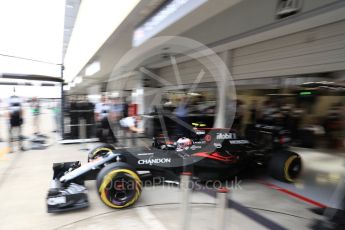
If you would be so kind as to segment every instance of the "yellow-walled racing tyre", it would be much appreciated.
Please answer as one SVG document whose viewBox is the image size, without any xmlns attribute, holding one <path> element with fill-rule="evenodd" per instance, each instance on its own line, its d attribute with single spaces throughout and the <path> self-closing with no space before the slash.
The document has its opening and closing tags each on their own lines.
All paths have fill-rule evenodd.
<svg viewBox="0 0 345 230">
<path fill-rule="evenodd" d="M 291 183 L 295 182 L 302 170 L 302 160 L 300 156 L 296 153 L 289 151 L 280 151 L 282 152 L 274 153 L 269 163 L 269 174 L 273 177 L 279 180 Z"/>
<path fill-rule="evenodd" d="M 88 162 L 93 160 L 100 156 L 104 155 L 105 154 L 114 150 L 115 149 L 113 145 L 109 144 L 101 144 L 97 146 L 96 147 L 89 151 L 88 156 Z"/>
<path fill-rule="evenodd" d="M 141 194 L 142 186 L 142 182 L 135 170 L 129 165 L 125 163 L 121 162 L 117 162 L 108 165 L 101 170 L 98 175 L 96 181 L 99 196 L 102 202 L 108 206 L 112 208 L 121 209 L 133 205 L 137 201 Z"/>
</svg>

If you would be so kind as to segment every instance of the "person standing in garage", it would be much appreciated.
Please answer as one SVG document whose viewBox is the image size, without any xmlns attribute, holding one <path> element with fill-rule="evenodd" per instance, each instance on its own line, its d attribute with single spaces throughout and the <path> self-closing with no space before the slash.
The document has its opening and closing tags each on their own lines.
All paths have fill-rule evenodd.
<svg viewBox="0 0 345 230">
<path fill-rule="evenodd" d="M 115 97 L 113 97 L 109 100 L 111 100 L 108 118 L 109 116 L 109 122 L 111 123 L 111 127 L 114 135 L 115 135 L 115 138 L 119 136 L 120 125 L 119 122 L 123 117 L 123 106 L 120 102 L 119 98 Z"/>
<path fill-rule="evenodd" d="M 253 100 L 250 107 L 250 122 L 251 124 L 255 124 L 257 119 L 257 114 L 258 110 L 257 105 L 257 101 L 255 100 Z"/>
<path fill-rule="evenodd" d="M 241 100 L 237 100 L 236 105 L 236 111 L 234 120 L 232 128 L 238 132 L 240 135 L 242 132 L 242 125 L 244 114 L 244 104 Z"/>
<path fill-rule="evenodd" d="M 23 123 L 23 116 L 22 99 L 16 95 L 12 95 L 8 100 L 8 107 L 9 127 L 9 142 L 10 152 L 13 152 L 13 143 L 15 139 L 14 136 L 14 132 L 17 132 L 16 139 L 18 139 L 19 145 L 19 147 L 21 151 L 25 151 L 23 144 L 22 130 L 21 127 Z"/>
<path fill-rule="evenodd" d="M 33 99 L 32 97 L 31 105 L 33 120 L 34 135 L 38 135 L 40 131 L 39 129 L 39 125 L 40 109 L 40 104 L 37 98 L 38 97 L 34 97 Z"/>
<path fill-rule="evenodd" d="M 110 105 L 106 96 L 104 94 L 101 98 L 101 99 L 100 103 L 97 103 L 95 107 L 95 120 L 98 125 L 98 130 L 97 135 L 101 142 L 107 143 L 108 142 L 108 138 L 109 136 L 114 144 L 116 140 L 109 123 L 108 114 L 109 116 Z"/>
<path fill-rule="evenodd" d="M 189 113 L 187 101 L 187 98 L 183 97 L 182 97 L 179 102 L 179 104 L 175 110 L 175 114 L 179 122 L 176 123 L 176 133 L 178 137 L 185 137 L 189 136 L 189 129 L 186 128 L 189 123 L 189 116 L 188 118 Z"/>
<path fill-rule="evenodd" d="M 342 109 L 341 108 L 341 104 L 339 103 L 334 103 L 328 110 L 327 114 L 324 120 L 323 124 L 326 134 L 328 148 L 337 148 L 341 146 L 342 136 L 342 129 L 344 125 Z"/>
</svg>

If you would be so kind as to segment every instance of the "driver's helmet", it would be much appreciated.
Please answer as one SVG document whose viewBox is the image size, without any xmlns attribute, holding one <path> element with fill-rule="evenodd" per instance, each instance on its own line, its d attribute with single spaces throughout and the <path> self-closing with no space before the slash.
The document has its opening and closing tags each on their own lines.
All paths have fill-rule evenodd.
<svg viewBox="0 0 345 230">
<path fill-rule="evenodd" d="M 190 146 L 194 143 L 193 142 L 191 139 L 184 137 L 180 138 L 176 141 L 176 150 L 178 151 L 187 150 L 189 146 Z"/>
</svg>

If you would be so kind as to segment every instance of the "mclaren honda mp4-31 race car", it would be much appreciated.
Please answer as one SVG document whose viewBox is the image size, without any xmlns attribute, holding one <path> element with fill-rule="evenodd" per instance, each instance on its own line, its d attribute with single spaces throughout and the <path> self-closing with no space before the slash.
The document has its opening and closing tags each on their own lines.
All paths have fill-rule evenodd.
<svg viewBox="0 0 345 230">
<path fill-rule="evenodd" d="M 88 153 L 88 163 L 81 165 L 80 161 L 59 163 L 54 163 L 53 168 L 54 173 L 51 187 L 48 192 L 47 199 L 48 212 L 53 213 L 82 208 L 88 206 L 87 190 L 84 184 L 85 180 L 96 180 L 96 186 L 101 201 L 109 207 L 118 209 L 127 207 L 137 202 L 142 190 L 142 181 L 158 177 L 172 181 L 178 181 L 182 172 L 192 172 L 193 178 L 202 181 L 228 179 L 245 170 L 249 171 L 255 167 L 266 167 L 272 177 L 288 182 L 293 182 L 298 176 L 302 167 L 302 162 L 299 155 L 287 149 L 285 140 L 289 140 L 284 131 L 273 127 L 257 126 L 258 132 L 269 133 L 275 133 L 271 138 L 272 143 L 265 145 L 261 145 L 238 136 L 235 132 L 224 129 L 198 129 L 188 138 L 182 138 L 172 141 L 163 137 L 155 138 L 151 148 L 116 148 L 109 144 L 101 144 Z"/>
</svg>

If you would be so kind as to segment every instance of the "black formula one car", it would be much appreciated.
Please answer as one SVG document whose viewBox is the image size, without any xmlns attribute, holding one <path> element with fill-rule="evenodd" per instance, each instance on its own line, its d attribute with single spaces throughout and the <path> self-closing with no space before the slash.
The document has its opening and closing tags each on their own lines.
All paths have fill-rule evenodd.
<svg viewBox="0 0 345 230">
<path fill-rule="evenodd" d="M 225 179 L 236 175 L 243 170 L 249 170 L 259 166 L 267 166 L 270 175 L 283 181 L 292 182 L 298 177 L 302 167 L 302 162 L 300 156 L 294 152 L 288 151 L 287 146 L 289 139 L 286 132 L 279 127 L 260 125 L 256 125 L 252 131 L 258 135 L 268 135 L 273 143 L 265 145 L 239 137 L 236 133 L 227 129 L 196 129 L 194 134 L 187 138 L 181 138 L 171 141 L 163 137 L 155 138 L 151 148 L 117 148 L 108 144 L 101 144 L 88 153 L 88 163 L 83 165 L 78 161 L 74 162 L 54 163 L 53 168 L 54 172 L 52 184 L 47 196 L 48 213 L 59 212 L 81 208 L 88 206 L 87 190 L 83 183 L 87 180 L 95 180 L 99 196 L 102 202 L 112 208 L 125 208 L 135 203 L 141 194 L 143 180 L 155 177 L 160 177 L 166 180 L 178 181 L 181 172 L 192 172 L 193 178 L 197 178 L 201 181 Z"/>
</svg>

